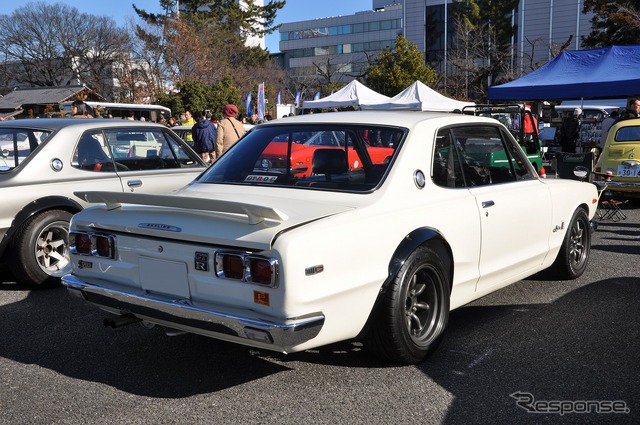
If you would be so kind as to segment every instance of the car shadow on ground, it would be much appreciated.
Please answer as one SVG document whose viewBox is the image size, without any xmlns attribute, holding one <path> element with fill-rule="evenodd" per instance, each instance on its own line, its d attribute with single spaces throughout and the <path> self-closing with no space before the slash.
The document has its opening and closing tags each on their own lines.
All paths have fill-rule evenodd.
<svg viewBox="0 0 640 425">
<path fill-rule="evenodd" d="M 542 420 L 542 415 L 528 414 L 510 395 L 519 392 L 530 394 L 537 400 L 621 400 L 632 410 L 629 415 L 608 415 L 620 424 L 631 418 L 638 422 L 640 391 L 637 382 L 637 366 L 640 362 L 640 328 L 638 324 L 637 305 L 640 298 L 640 278 L 628 277 L 601 281 L 578 288 L 549 304 L 495 305 L 491 300 L 483 306 L 475 303 L 452 312 L 446 335 L 440 348 L 424 362 L 415 367 L 455 397 L 443 423 L 469 423 L 469 412 L 482 423 L 509 423 Z M 101 320 L 109 315 L 67 294 L 65 289 L 60 287 L 52 290 L 24 292 L 25 298 L 0 306 L 0 341 L 12 341 L 0 345 L 0 356 L 27 365 L 34 364 L 72 378 L 105 384 L 132 394 L 162 398 L 180 398 L 219 391 L 276 374 L 304 367 L 299 362 L 346 367 L 388 368 L 401 366 L 374 358 L 358 343 L 346 342 L 302 353 L 287 355 L 266 352 L 191 334 L 167 337 L 160 327 L 149 330 L 137 325 L 114 329 L 104 327 Z M 546 285 L 548 282 L 520 282 L 518 286 Z"/>
<path fill-rule="evenodd" d="M 73 378 L 107 384 L 126 392 L 152 397 L 180 398 L 198 394 L 214 392 L 287 370 L 287 367 L 265 360 L 246 347 L 190 334 L 167 337 L 163 328 L 144 329 L 139 323 L 115 329 L 103 326 L 103 319 L 113 316 L 67 294 L 66 288 L 59 287 L 48 290 L 19 291 L 20 296 L 15 302 L 0 306 L 0 356 L 24 364 L 35 364 Z M 0 285 L 0 291 L 14 291 L 13 285 Z"/>
</svg>

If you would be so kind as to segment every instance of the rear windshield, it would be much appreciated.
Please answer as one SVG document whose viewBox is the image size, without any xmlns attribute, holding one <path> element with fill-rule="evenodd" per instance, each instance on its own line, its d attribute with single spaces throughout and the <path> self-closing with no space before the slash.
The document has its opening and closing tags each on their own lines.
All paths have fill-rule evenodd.
<svg viewBox="0 0 640 425">
<path fill-rule="evenodd" d="M 621 128 L 616 132 L 615 139 L 616 142 L 640 142 L 640 126 L 626 126 Z"/>
<path fill-rule="evenodd" d="M 368 126 L 359 126 L 347 124 L 331 124 L 333 125 L 259 126 L 255 128 L 216 161 L 198 181 L 202 182 L 234 184 L 279 186 L 345 191 L 370 191 L 379 185 L 386 174 L 394 156 L 406 133 L 405 129 L 392 127 Z"/>
<path fill-rule="evenodd" d="M 7 171 L 16 167 L 32 154 L 38 146 L 50 136 L 51 131 L 38 130 L 21 128 L 0 128 L 0 171 Z"/>
</svg>

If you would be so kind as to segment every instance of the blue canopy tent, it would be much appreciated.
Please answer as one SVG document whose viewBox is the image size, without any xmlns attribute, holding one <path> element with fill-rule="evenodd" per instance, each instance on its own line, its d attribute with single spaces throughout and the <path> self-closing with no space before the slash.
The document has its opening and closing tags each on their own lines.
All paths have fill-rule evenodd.
<svg viewBox="0 0 640 425">
<path fill-rule="evenodd" d="M 573 51 L 564 51 L 554 59 L 538 69 L 518 79 L 501 85 L 489 87 L 488 100 L 529 100 L 594 99 L 622 98 L 632 95 L 640 94 L 640 45 L 629 45 L 627 46 L 613 46 L 605 48 Z"/>
</svg>

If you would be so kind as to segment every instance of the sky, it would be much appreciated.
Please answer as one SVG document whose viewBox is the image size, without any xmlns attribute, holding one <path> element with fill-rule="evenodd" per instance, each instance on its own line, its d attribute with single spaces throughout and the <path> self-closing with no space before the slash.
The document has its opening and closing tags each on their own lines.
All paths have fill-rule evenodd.
<svg viewBox="0 0 640 425">
<path fill-rule="evenodd" d="M 286 0 L 286 5 L 278 13 L 275 23 L 291 22 L 342 15 L 351 15 L 357 12 L 371 9 L 373 0 Z M 46 0 L 52 3 L 56 2 L 75 7 L 81 12 L 101 16 L 110 16 L 120 25 L 124 25 L 128 19 L 137 17 L 131 5 L 135 4 L 138 8 L 153 13 L 161 12 L 159 0 L 108 0 L 104 1 L 84 0 Z M 279 52 L 279 35 L 277 31 L 266 38 L 266 46 L 272 54 Z M 14 10 L 27 4 L 25 1 L 10 1 L 6 0 L 1 3 L 11 3 L 2 6 L 1 14 L 11 14 Z"/>
</svg>

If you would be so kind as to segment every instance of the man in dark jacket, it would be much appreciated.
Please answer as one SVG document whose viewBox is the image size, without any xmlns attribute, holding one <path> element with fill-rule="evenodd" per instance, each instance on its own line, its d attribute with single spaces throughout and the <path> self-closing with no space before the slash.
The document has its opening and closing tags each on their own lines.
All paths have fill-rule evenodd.
<svg viewBox="0 0 640 425">
<path fill-rule="evenodd" d="M 215 158 L 215 144 L 217 135 L 217 131 L 215 125 L 210 120 L 206 119 L 206 114 L 198 112 L 195 114 L 196 124 L 191 128 L 194 144 L 194 148 L 197 153 L 200 154 L 203 160 L 208 163 L 214 162 Z"/>
<path fill-rule="evenodd" d="M 627 104 L 625 112 L 620 116 L 616 122 L 621 120 L 639 118 L 640 116 L 640 97 L 632 97 L 627 99 Z"/>
<path fill-rule="evenodd" d="M 581 124 L 580 117 L 583 111 L 579 108 L 576 108 L 572 113 L 572 114 L 565 118 L 562 123 L 559 132 L 559 141 L 563 152 L 575 153 L 576 151 L 577 143 L 580 136 L 580 130 Z"/>
</svg>

